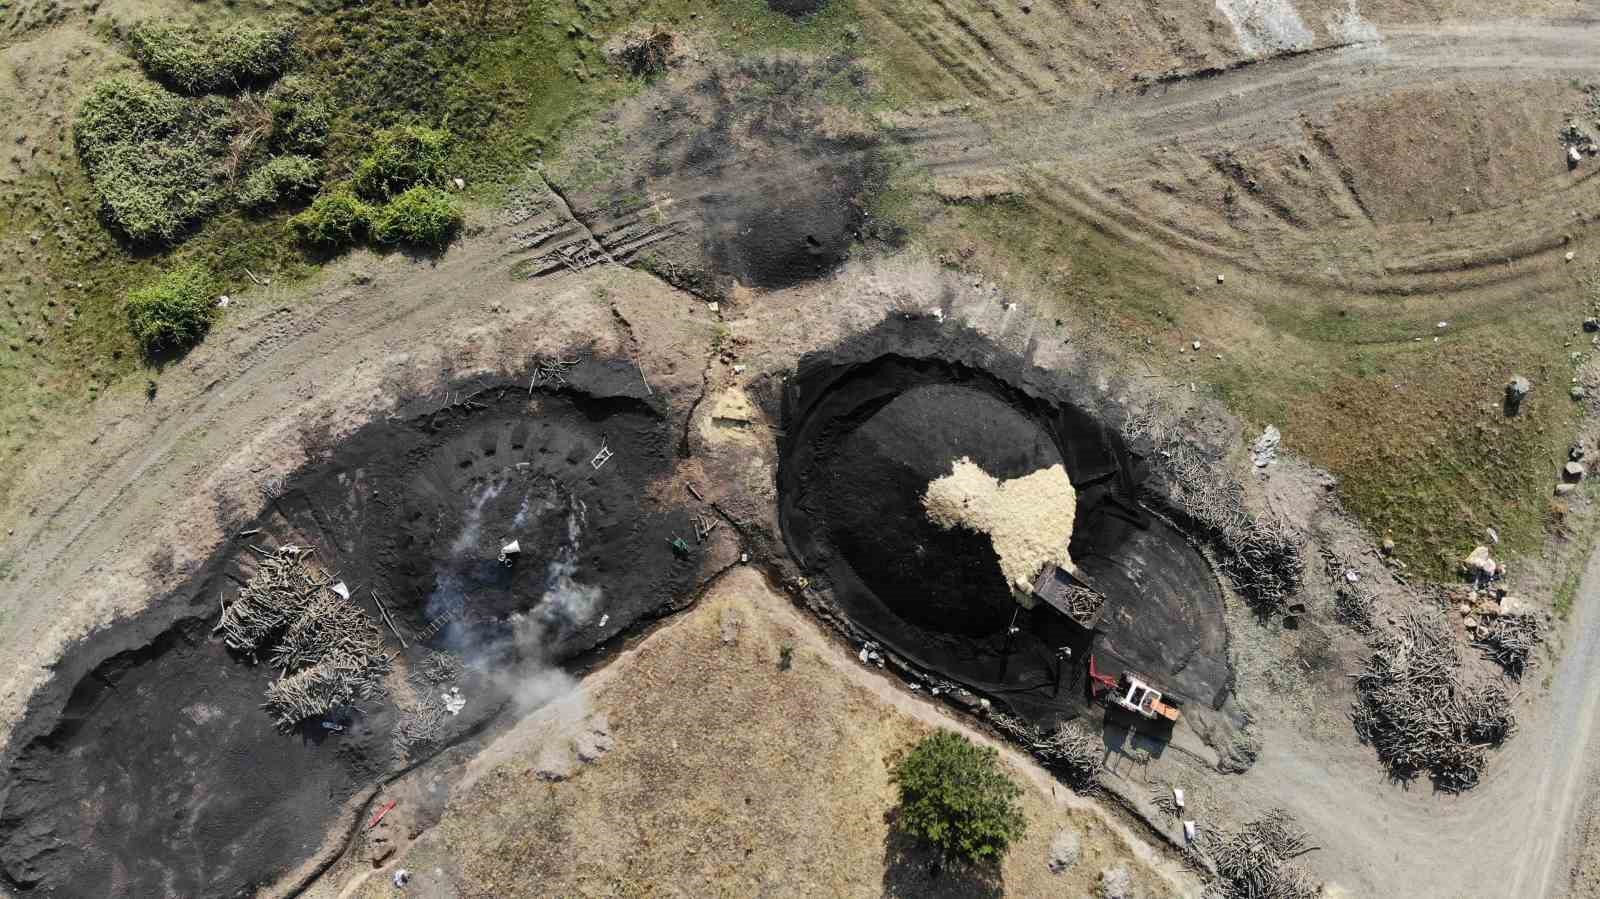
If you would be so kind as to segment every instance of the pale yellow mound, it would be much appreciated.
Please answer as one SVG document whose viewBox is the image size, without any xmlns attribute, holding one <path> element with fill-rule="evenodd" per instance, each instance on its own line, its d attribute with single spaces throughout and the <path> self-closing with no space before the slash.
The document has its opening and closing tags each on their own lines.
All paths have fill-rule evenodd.
<svg viewBox="0 0 1600 899">
<path fill-rule="evenodd" d="M 1015 479 L 1002 482 L 965 457 L 954 464 L 952 473 L 931 482 L 922 500 L 929 519 L 945 529 L 964 527 L 990 536 L 1007 582 L 1023 595 L 1018 598 L 1031 608 L 1031 585 L 1045 562 L 1074 571 L 1068 550 L 1075 516 L 1076 494 L 1061 464 Z"/>
</svg>

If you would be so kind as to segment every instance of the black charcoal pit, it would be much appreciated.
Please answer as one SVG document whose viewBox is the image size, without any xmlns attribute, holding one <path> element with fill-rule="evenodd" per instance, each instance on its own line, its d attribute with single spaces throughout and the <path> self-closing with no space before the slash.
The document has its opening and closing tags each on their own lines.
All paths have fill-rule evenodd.
<svg viewBox="0 0 1600 899">
<path fill-rule="evenodd" d="M 1008 481 L 1062 464 L 1079 496 L 1069 554 L 1108 602 L 1094 650 L 1102 667 L 1135 668 L 1185 698 L 1216 706 L 1225 696 L 1228 679 L 1220 589 L 1208 564 L 1181 531 L 1146 511 L 1139 499 L 1145 465 L 1122 444 L 1112 410 L 1068 375 L 1039 369 L 960 328 L 932 321 L 897 318 L 844 347 L 804 358 L 785 390 L 779 483 L 781 525 L 791 552 L 861 637 L 880 642 L 918 667 L 1003 701 L 1015 711 L 1043 722 L 1070 716 L 1082 708 L 1089 639 L 1075 640 L 1047 608 L 1022 609 L 1013 598 L 988 535 L 963 528 L 943 530 L 929 520 L 921 500 L 931 480 L 948 475 L 957 459 L 969 458 L 990 475 Z M 1063 670 L 1059 648 L 1074 650 Z"/>
</svg>

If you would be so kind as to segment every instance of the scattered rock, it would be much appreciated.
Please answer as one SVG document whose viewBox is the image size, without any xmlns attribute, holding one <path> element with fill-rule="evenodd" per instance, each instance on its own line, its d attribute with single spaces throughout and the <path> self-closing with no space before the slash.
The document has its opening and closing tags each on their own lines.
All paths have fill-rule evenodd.
<svg viewBox="0 0 1600 899">
<path fill-rule="evenodd" d="M 1258 468 L 1265 468 L 1275 460 L 1276 453 L 1281 443 L 1281 434 L 1275 426 L 1269 424 L 1251 447 L 1251 455 L 1254 465 Z"/>
<path fill-rule="evenodd" d="M 1584 319 L 1582 324 L 1583 330 L 1587 332 L 1600 332 L 1600 318 L 1591 317 Z"/>
<path fill-rule="evenodd" d="M 1505 401 L 1508 412 L 1514 414 L 1519 410 L 1520 406 L 1531 390 L 1531 382 L 1525 377 L 1519 375 L 1512 378 L 1507 385 Z"/>
<path fill-rule="evenodd" d="M 1077 833 L 1070 829 L 1062 829 L 1055 835 L 1050 848 L 1049 870 L 1053 873 L 1060 874 L 1072 867 L 1081 857 L 1081 842 Z"/>
<path fill-rule="evenodd" d="M 1563 469 L 1564 476 L 1571 480 L 1576 481 L 1581 480 L 1584 476 L 1586 472 L 1583 463 L 1579 462 L 1567 462 Z"/>
<path fill-rule="evenodd" d="M 1101 872 L 1098 888 L 1099 895 L 1104 899 L 1129 899 L 1132 887 L 1132 877 L 1126 867 L 1122 866 L 1105 869 Z"/>
<path fill-rule="evenodd" d="M 1568 457 L 1570 461 L 1583 461 L 1586 455 L 1586 450 L 1581 442 L 1575 442 L 1569 449 Z"/>
<path fill-rule="evenodd" d="M 1500 568 L 1491 557 L 1488 547 L 1479 545 L 1462 562 L 1464 568 L 1471 574 L 1479 574 L 1486 578 L 1492 579 Z"/>
</svg>

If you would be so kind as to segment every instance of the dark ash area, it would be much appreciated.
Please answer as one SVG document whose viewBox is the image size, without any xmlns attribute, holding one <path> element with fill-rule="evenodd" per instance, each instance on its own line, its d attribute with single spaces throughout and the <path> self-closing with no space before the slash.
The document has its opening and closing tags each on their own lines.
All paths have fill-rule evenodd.
<svg viewBox="0 0 1600 899">
<path fill-rule="evenodd" d="M 615 258 L 647 268 L 678 287 L 711 297 L 726 295 L 734 285 L 776 290 L 827 276 L 843 264 L 857 244 L 877 238 L 892 242 L 900 239 L 869 217 L 870 205 L 887 180 L 888 166 L 878 135 L 840 106 L 827 106 L 822 97 L 864 101 L 868 95 L 868 75 L 847 59 L 750 58 L 711 70 L 690 85 L 656 87 L 613 113 L 612 132 L 622 134 L 622 145 L 605 144 L 571 152 L 606 162 L 582 162 L 551 174 L 579 218 Z"/>
<path fill-rule="evenodd" d="M 774 11 L 782 13 L 798 20 L 803 20 L 819 12 L 828 5 L 828 0 L 768 0 L 768 7 Z"/>
<path fill-rule="evenodd" d="M 438 743 L 480 726 L 506 706 L 524 673 L 573 658 L 666 611 L 697 582 L 700 561 L 673 553 L 670 538 L 691 533 L 690 513 L 652 499 L 650 486 L 674 471 L 674 424 L 662 399 L 647 396 L 631 363 L 587 361 L 573 369 L 564 388 L 529 392 L 527 379 L 483 380 L 451 390 L 452 406 L 421 400 L 312 454 L 313 462 L 278 486 L 266 512 L 229 530 L 259 532 L 223 547 L 181 588 L 140 614 L 90 635 L 66 652 L 53 679 L 36 693 L 0 759 L 0 881 L 14 890 L 61 896 L 250 896 L 285 877 L 314 854 L 346 802 L 404 766 L 391 741 L 397 712 L 390 696 L 331 717 L 346 730 L 333 732 L 312 721 L 285 737 L 259 705 L 275 670 L 234 657 L 215 633 L 219 596 L 232 597 L 254 569 L 256 554 L 246 546 L 311 545 L 318 563 L 355 589 L 354 600 L 376 622 L 373 587 L 408 632 L 408 649 L 382 630 L 403 670 L 432 649 L 451 649 L 469 665 L 459 685 L 470 701 Z M 448 603 L 464 601 L 451 623 L 423 642 L 415 634 Z M 523 550 L 510 566 L 494 560 L 503 542 L 515 537 Z M 590 462 L 602 444 L 615 454 L 597 471 Z"/>
<path fill-rule="evenodd" d="M 945 532 L 928 520 L 920 500 L 931 480 L 949 473 L 955 461 L 967 456 L 991 475 L 1009 480 L 1061 463 L 1079 493 L 1071 555 L 1108 602 L 1095 648 L 1101 667 L 1135 668 L 1185 698 L 1217 706 L 1230 684 L 1221 591 L 1208 564 L 1183 533 L 1145 510 L 1138 497 L 1149 468 L 1119 438 L 1117 413 L 1068 374 L 1042 370 L 967 330 L 923 319 L 894 318 L 844 347 L 805 357 L 785 389 L 779 475 L 780 521 L 786 543 L 808 577 L 822 586 L 848 625 L 916 665 L 1004 703 L 1018 713 L 1045 724 L 1082 711 L 1089 643 L 1078 639 L 1067 671 L 1060 670 L 1053 650 L 1072 641 L 1046 608 L 1018 611 L 987 535 L 959 529 Z M 1014 616 L 1019 631 L 1007 651 L 1006 631 Z"/>
</svg>

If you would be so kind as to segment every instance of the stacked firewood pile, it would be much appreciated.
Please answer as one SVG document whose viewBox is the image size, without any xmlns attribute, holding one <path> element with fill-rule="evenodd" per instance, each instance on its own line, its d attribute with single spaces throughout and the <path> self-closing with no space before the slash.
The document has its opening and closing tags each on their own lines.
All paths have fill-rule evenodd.
<svg viewBox="0 0 1600 899">
<path fill-rule="evenodd" d="M 229 648 L 254 658 L 263 653 L 284 675 L 268 687 L 264 706 L 280 729 L 290 730 L 304 721 L 382 694 L 382 680 L 392 666 L 374 622 L 355 605 L 330 590 L 331 580 L 307 562 L 310 550 L 288 546 L 267 554 L 236 600 L 225 607 L 219 627 Z"/>
<path fill-rule="evenodd" d="M 1485 656 L 1496 662 L 1512 677 L 1520 678 L 1527 669 L 1531 653 L 1541 638 L 1541 624 L 1538 618 L 1531 615 L 1501 615 L 1479 625 L 1475 632 L 1474 642 L 1483 650 Z"/>
<path fill-rule="evenodd" d="M 1067 605 L 1069 613 L 1073 619 L 1081 623 L 1090 623 L 1095 621 L 1105 601 L 1105 597 L 1096 591 L 1080 586 L 1072 585 L 1063 590 L 1063 598 Z"/>
<path fill-rule="evenodd" d="M 1239 592 L 1261 613 L 1282 613 L 1302 583 L 1302 539 L 1280 518 L 1258 518 L 1247 509 L 1242 488 L 1171 426 L 1167 413 L 1155 405 L 1128 418 L 1121 429 L 1129 440 L 1149 441 L 1163 460 L 1172 486 L 1171 502 L 1180 514 L 1222 551 L 1217 562 Z"/>
<path fill-rule="evenodd" d="M 1358 736 L 1375 750 L 1394 776 L 1405 779 L 1426 771 L 1440 789 L 1459 791 L 1474 787 L 1486 762 L 1486 747 L 1501 743 L 1515 728 L 1511 697 L 1500 685 L 1489 683 L 1465 684 L 1454 642 L 1437 616 L 1411 612 L 1373 636 L 1372 652 L 1363 671 L 1356 676 L 1357 698 L 1351 714 Z"/>
<path fill-rule="evenodd" d="M 1322 886 L 1290 861 L 1316 848 L 1308 844 L 1308 836 L 1284 811 L 1274 811 L 1235 830 L 1221 831 L 1202 830 L 1198 836 L 1196 848 L 1213 862 L 1218 877 L 1207 895 L 1225 899 L 1311 899 L 1321 894 Z"/>
<path fill-rule="evenodd" d="M 1053 771 L 1061 775 L 1071 788 L 1081 793 L 1089 793 L 1097 790 L 1105 751 L 1102 740 L 1077 721 L 1062 722 L 1052 731 L 1047 732 L 1021 719 L 997 711 L 990 718 L 996 725 L 1023 745 Z"/>
</svg>

